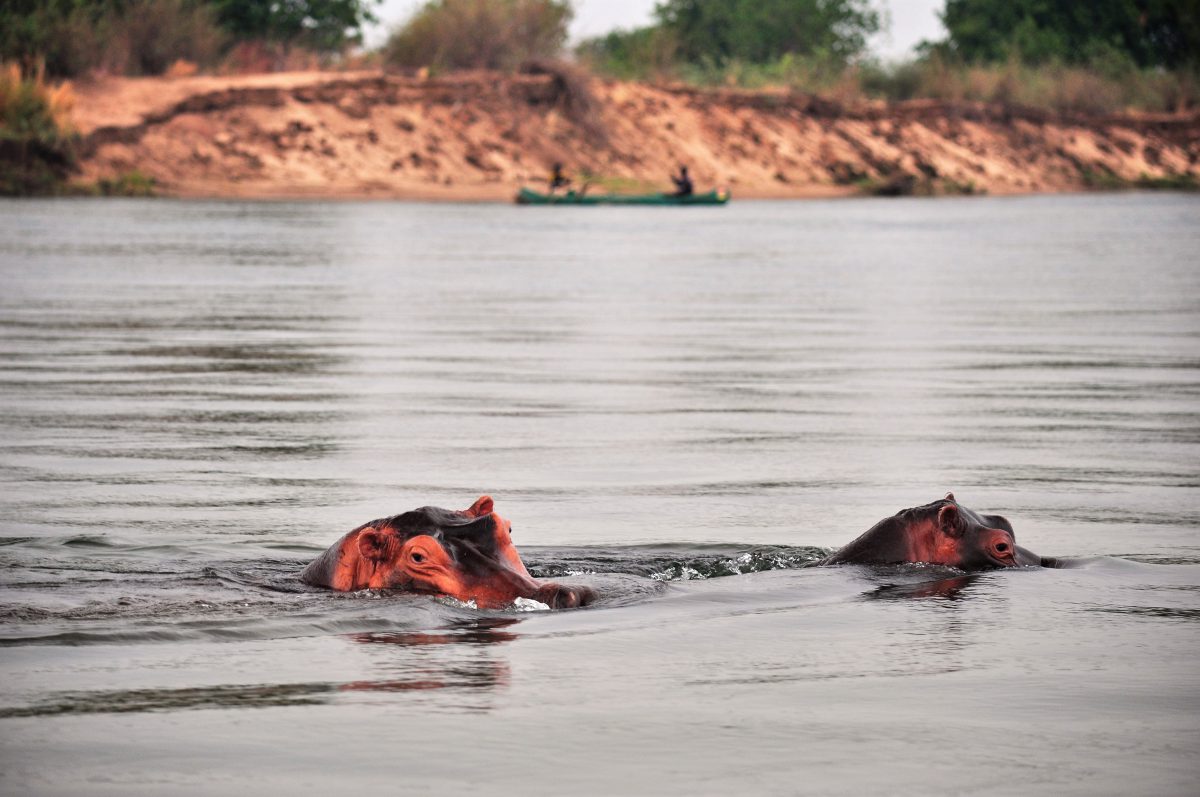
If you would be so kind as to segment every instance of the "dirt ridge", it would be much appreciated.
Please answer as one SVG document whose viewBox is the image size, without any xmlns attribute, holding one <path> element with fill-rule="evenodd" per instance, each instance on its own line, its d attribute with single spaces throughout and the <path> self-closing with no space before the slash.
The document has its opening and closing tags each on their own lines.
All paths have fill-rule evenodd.
<svg viewBox="0 0 1200 797">
<path fill-rule="evenodd" d="M 430 79 L 374 73 L 306 73 L 245 78 L 111 79 L 80 88 L 76 124 L 81 133 L 82 179 L 109 178 L 135 170 L 154 179 L 164 193 L 182 196 L 280 196 L 508 198 L 519 185 L 540 182 L 552 162 L 622 180 L 629 186 L 663 185 L 676 163 L 688 162 L 699 186 L 724 185 L 740 196 L 810 196 L 849 193 L 866 184 L 921 184 L 934 193 L 1010 193 L 1079 190 L 1102 178 L 1113 182 L 1200 176 L 1200 113 L 1089 116 L 1018 107 L 922 100 L 846 105 L 829 99 L 784 91 L 751 91 L 593 81 L 587 103 L 573 103 L 553 74 L 502 75 L 477 71 Z"/>
</svg>

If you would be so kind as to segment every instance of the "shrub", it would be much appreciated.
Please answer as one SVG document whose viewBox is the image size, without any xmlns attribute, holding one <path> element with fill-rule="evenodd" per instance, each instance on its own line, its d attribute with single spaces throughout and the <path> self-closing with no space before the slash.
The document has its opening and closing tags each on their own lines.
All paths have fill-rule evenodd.
<svg viewBox="0 0 1200 797">
<path fill-rule="evenodd" d="M 219 24 L 240 41 L 254 41 L 278 44 L 287 52 L 294 45 L 314 53 L 327 54 L 344 52 L 349 45 L 361 43 L 363 25 L 377 21 L 370 8 L 381 0 L 241 0 L 205 0 L 216 9 Z"/>
<path fill-rule="evenodd" d="M 97 70 L 121 74 L 161 74 L 175 61 L 182 59 L 204 66 L 215 63 L 225 46 L 226 35 L 218 25 L 214 7 L 201 0 L 126 0 L 122 2 L 103 2 L 97 0 L 19 3 L 0 9 L 0 56 L 17 60 L 26 66 L 42 64 L 50 75 L 73 77 Z"/>
<path fill-rule="evenodd" d="M 81 74 L 95 66 L 104 50 L 104 8 L 100 3 L 36 2 L 17 0 L 0 4 L 0 59 L 15 61 L 27 68 L 44 68 L 50 75 L 71 76 Z"/>
<path fill-rule="evenodd" d="M 384 49 L 385 64 L 400 67 L 429 67 L 447 69 L 473 68 L 511 70 L 528 60 L 553 57 L 559 53 L 566 39 L 567 29 L 572 13 L 569 3 L 564 0 L 431 0 L 409 22 L 391 35 Z"/>
<path fill-rule="evenodd" d="M 812 56 L 827 54 L 845 64 L 865 51 L 867 40 L 880 29 L 880 15 L 867 0 L 665 0 L 656 5 L 655 13 L 659 26 L 675 34 L 683 60 L 694 63 L 706 60 L 722 63 L 734 59 L 754 63 L 769 63 L 785 55 Z"/>
<path fill-rule="evenodd" d="M 999 63 L 1016 54 L 1024 63 L 1064 63 L 1095 66 L 1098 60 L 1114 58 L 1145 67 L 1160 66 L 1177 67 L 1197 65 L 1200 51 L 1200 27 L 1195 0 L 1088 0 L 1084 2 L 1048 2 L 1040 0 L 947 0 L 941 17 L 949 35 L 939 46 L 971 62 Z"/>
<path fill-rule="evenodd" d="M 130 74 L 153 75 L 163 74 L 172 64 L 181 59 L 204 65 L 215 63 L 225 45 L 225 34 L 217 25 L 214 11 L 211 7 L 186 0 L 135 0 L 127 5 L 123 13 L 116 14 L 109 23 L 109 67 L 114 71 Z"/>
<path fill-rule="evenodd" d="M 17 64 L 8 64 L 0 68 L 0 194 L 13 195 L 53 193 L 57 191 L 74 165 L 73 136 L 69 127 L 68 115 L 74 103 L 74 95 L 69 84 L 51 85 L 44 78 L 44 71 L 39 68 L 27 76 Z"/>
<path fill-rule="evenodd" d="M 576 55 L 582 63 L 594 72 L 625 80 L 640 79 L 660 79 L 672 75 L 675 70 L 678 46 L 673 33 L 659 26 L 652 26 L 629 31 L 613 31 L 606 35 L 584 41 L 576 49 Z"/>
<path fill-rule="evenodd" d="M 19 65 L 9 63 L 0 68 L 0 135 L 9 138 L 34 138 L 47 141 L 54 141 L 69 135 L 69 115 L 74 105 L 75 99 L 72 87 L 67 83 L 53 85 L 46 81 L 43 69 L 35 69 L 31 75 L 24 75 Z"/>
<path fill-rule="evenodd" d="M 607 129 L 603 121 L 602 106 L 593 93 L 591 76 L 581 68 L 559 60 L 543 59 L 535 59 L 522 63 L 518 71 L 527 74 L 551 76 L 553 91 L 552 102 L 561 108 L 566 116 L 595 144 L 603 143 L 607 138 Z"/>
<path fill-rule="evenodd" d="M 137 170 L 124 173 L 112 178 L 101 178 L 97 183 L 96 187 L 100 194 L 107 196 L 130 197 L 148 197 L 156 195 L 156 180 Z"/>
<path fill-rule="evenodd" d="M 969 65 L 955 62 L 936 51 L 920 60 L 889 67 L 871 64 L 860 71 L 861 88 L 866 95 L 894 100 L 904 100 L 919 97 L 951 101 L 972 101 L 1027 106 L 1067 113 L 1104 114 L 1132 109 L 1167 112 L 1181 111 L 1200 105 L 1200 79 L 1189 70 L 1140 69 L 1125 58 L 1123 66 L 1106 57 L 1096 65 L 1073 66 L 1055 62 L 1036 66 L 1025 64 L 1014 58 L 1002 63 L 987 65 Z"/>
</svg>

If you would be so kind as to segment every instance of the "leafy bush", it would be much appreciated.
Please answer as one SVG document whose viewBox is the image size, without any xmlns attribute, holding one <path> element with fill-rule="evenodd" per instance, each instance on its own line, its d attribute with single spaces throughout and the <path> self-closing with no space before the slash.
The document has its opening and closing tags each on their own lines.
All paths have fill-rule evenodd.
<svg viewBox="0 0 1200 797">
<path fill-rule="evenodd" d="M 112 178 L 102 178 L 96 183 L 96 188 L 101 195 L 108 196 L 131 197 L 147 197 L 154 196 L 156 192 L 156 180 L 137 170 L 124 173 Z"/>
<path fill-rule="evenodd" d="M 182 59 L 199 64 L 212 64 L 220 57 L 227 35 L 217 26 L 215 10 L 210 6 L 185 0 L 133 0 L 109 22 L 110 37 L 108 46 L 113 70 L 127 74 L 158 75 L 164 73 L 176 61 Z"/>
<path fill-rule="evenodd" d="M 828 96 L 844 100 L 860 98 L 862 93 L 858 83 L 858 66 L 848 66 L 829 54 L 821 53 L 808 56 L 787 54 L 771 62 L 756 63 L 733 59 L 722 64 L 709 60 L 678 65 L 675 73 L 684 81 L 698 85 L 717 86 L 721 85 L 751 89 L 773 87 L 786 87 L 797 91 Z"/>
<path fill-rule="evenodd" d="M 32 0 L 11 0 L 0 4 L 0 59 L 14 61 L 29 68 L 40 65 L 51 75 L 70 76 L 81 74 L 96 65 L 104 47 L 104 29 L 105 6 L 97 2 L 71 2 L 67 0 L 49 0 L 43 3 Z"/>
<path fill-rule="evenodd" d="M 696 63 L 708 60 L 720 64 L 733 60 L 755 63 L 769 63 L 785 55 L 802 56 L 825 55 L 846 63 L 865 51 L 867 39 L 880 29 L 880 17 L 869 0 L 665 0 L 656 7 L 655 13 L 660 27 L 676 36 L 681 60 Z"/>
<path fill-rule="evenodd" d="M 528 60 L 553 57 L 559 53 L 567 37 L 567 27 L 572 15 L 570 4 L 564 0 L 431 0 L 404 26 L 392 34 L 384 48 L 385 64 L 401 67 L 429 67 L 445 69 L 476 68 L 511 70 Z"/>
<path fill-rule="evenodd" d="M 625 80 L 662 78 L 670 75 L 675 71 L 678 53 L 678 44 L 673 34 L 661 27 L 651 26 L 628 31 L 613 31 L 606 35 L 584 41 L 576 49 L 576 54 L 580 61 L 594 72 Z"/>
<path fill-rule="evenodd" d="M 27 65 L 43 64 L 49 74 L 59 76 L 79 76 L 96 69 L 121 74 L 162 74 L 175 60 L 184 59 L 202 65 L 212 64 L 220 57 L 227 35 L 217 26 L 215 9 L 209 4 L 195 0 L 123 0 L 119 3 L 96 0 L 52 0 L 43 4 L 17 0 L 0 11 L 0 55 Z"/>
<path fill-rule="evenodd" d="M 74 77 L 95 70 L 121 74 L 161 74 L 179 59 L 204 67 L 215 65 L 235 43 L 259 42 L 272 48 L 272 63 L 289 63 L 293 45 L 307 52 L 335 53 L 361 40 L 361 26 L 374 19 L 368 9 L 380 0 L 5 0 L 0 5 L 0 59 L 14 60 L 26 66 L 41 62 L 50 75 Z"/>
<path fill-rule="evenodd" d="M 1042 0 L 947 0 L 942 18 L 950 36 L 940 45 L 947 51 L 969 62 L 996 63 L 1015 57 L 1024 63 L 1047 63 L 1090 64 L 1114 54 L 1128 59 L 1143 67 L 1196 65 L 1200 59 L 1200 18 L 1195 0 L 1088 0 L 1084 2 L 1049 2 Z"/>
<path fill-rule="evenodd" d="M 293 44 L 318 53 L 340 52 L 349 45 L 361 43 L 361 29 L 365 24 L 377 21 L 370 8 L 381 0 L 208 0 L 216 10 L 221 26 L 240 41 L 260 41 Z"/>
<path fill-rule="evenodd" d="M 1012 57 L 1005 63 L 986 65 L 966 65 L 935 53 L 923 59 L 891 67 L 868 65 L 859 72 L 864 95 L 895 100 L 904 100 L 918 97 L 952 101 L 972 101 L 1018 105 L 1064 112 L 1110 113 L 1133 109 L 1161 112 L 1182 111 L 1200 105 L 1200 78 L 1189 70 L 1140 69 L 1127 60 L 1122 67 L 1114 68 L 1112 61 L 1102 61 L 1095 65 L 1068 65 L 1057 61 L 1033 67 Z"/>
<path fill-rule="evenodd" d="M 578 67 L 563 61 L 547 59 L 533 59 L 520 64 L 519 71 L 524 74 L 546 75 L 552 78 L 552 102 L 563 110 L 565 114 L 594 143 L 603 143 L 607 138 L 608 132 L 603 120 L 602 109 L 592 90 L 592 80 L 589 73 Z"/>
<path fill-rule="evenodd" d="M 52 85 L 47 82 L 41 68 L 26 76 L 17 64 L 6 64 L 0 70 L 0 195 L 55 193 L 74 165 L 73 136 L 69 127 L 68 115 L 74 103 L 74 95 L 69 84 Z"/>
<path fill-rule="evenodd" d="M 698 84 L 724 84 L 748 87 L 780 83 L 830 86 L 843 83 L 842 71 L 865 51 L 867 38 L 880 29 L 880 18 L 869 0 L 667 0 L 656 7 L 657 25 L 629 31 L 618 31 L 582 42 L 575 51 L 581 60 L 600 73 L 626 79 L 675 77 Z"/>
<path fill-rule="evenodd" d="M 51 142 L 64 138 L 69 132 L 69 115 L 75 101 L 71 84 L 52 85 L 45 80 L 44 70 L 38 69 L 28 76 L 24 75 L 18 64 L 10 63 L 0 68 L 0 136 L 15 139 L 35 139 Z"/>
</svg>

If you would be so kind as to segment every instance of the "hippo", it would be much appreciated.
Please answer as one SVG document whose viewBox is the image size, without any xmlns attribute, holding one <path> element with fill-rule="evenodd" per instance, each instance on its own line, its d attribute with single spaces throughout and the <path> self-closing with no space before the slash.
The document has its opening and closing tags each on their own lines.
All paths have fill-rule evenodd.
<svg viewBox="0 0 1200 797">
<path fill-rule="evenodd" d="M 863 534 L 839 550 L 817 563 L 821 565 L 858 564 L 930 563 L 950 566 L 967 571 L 1026 566 L 1057 567 L 1057 560 L 1041 557 L 1017 545 L 1012 525 L 1000 515 L 982 515 L 958 504 L 953 494 L 949 492 L 945 498 L 923 506 L 902 510 L 895 515 L 880 521 Z"/>
<path fill-rule="evenodd" d="M 472 601 L 480 608 L 499 608 L 510 605 L 517 598 L 532 599 L 555 608 L 573 608 L 593 602 L 595 594 L 590 588 L 538 582 L 531 577 L 511 541 L 511 523 L 493 512 L 493 499 L 483 495 L 469 508 L 461 512 L 430 506 L 369 522 L 348 533 L 304 569 L 300 579 L 307 584 L 342 591 L 369 589 L 390 589 L 452 597 L 465 602 Z"/>
</svg>

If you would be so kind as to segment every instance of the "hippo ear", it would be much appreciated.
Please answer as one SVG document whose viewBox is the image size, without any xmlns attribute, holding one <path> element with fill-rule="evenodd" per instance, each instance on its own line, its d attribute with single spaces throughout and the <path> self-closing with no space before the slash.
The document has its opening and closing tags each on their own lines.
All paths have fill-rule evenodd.
<svg viewBox="0 0 1200 797">
<path fill-rule="evenodd" d="M 955 495 L 951 492 L 947 492 L 944 500 L 950 501 L 952 502 L 956 502 Z"/>
<path fill-rule="evenodd" d="M 360 531 L 357 540 L 359 551 L 364 559 L 376 561 L 381 561 L 386 558 L 388 543 L 386 536 L 371 526 Z"/>
<path fill-rule="evenodd" d="M 479 498 L 471 507 L 464 511 L 464 514 L 477 518 L 484 517 L 493 513 L 493 501 L 491 497 L 484 495 Z"/>
<path fill-rule="evenodd" d="M 965 530 L 962 518 L 957 506 L 954 504 L 946 504 L 938 511 L 937 522 L 940 530 L 949 537 L 956 538 L 961 537 Z"/>
</svg>

